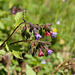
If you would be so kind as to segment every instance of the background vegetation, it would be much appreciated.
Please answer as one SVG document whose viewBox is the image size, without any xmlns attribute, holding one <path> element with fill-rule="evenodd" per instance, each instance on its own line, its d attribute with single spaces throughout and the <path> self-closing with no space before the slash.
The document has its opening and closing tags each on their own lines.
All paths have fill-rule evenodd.
<svg viewBox="0 0 75 75">
<path fill-rule="evenodd" d="M 46 37 L 43 39 L 42 40 L 50 41 L 51 42 L 51 46 L 49 48 L 53 50 L 53 53 L 51 55 L 42 57 L 38 57 L 38 54 L 37 54 L 33 57 L 32 55 L 28 53 L 30 44 L 25 42 L 20 43 L 9 46 L 9 44 L 10 42 L 22 40 L 22 36 L 20 35 L 21 31 L 20 30 L 15 33 L 9 40 L 10 41 L 6 42 L 6 46 L 4 48 L 0 49 L 0 61 L 3 61 L 2 58 L 4 55 L 10 58 L 11 62 L 10 66 L 9 67 L 9 71 L 8 69 L 4 62 L 1 62 L 0 65 L 0 75 L 16 75 L 16 72 L 19 74 L 21 70 L 21 67 L 17 66 L 19 65 L 18 61 L 22 58 L 21 57 L 22 52 L 25 52 L 25 56 L 26 58 L 22 61 L 25 62 L 27 64 L 28 64 L 26 69 L 23 71 L 25 71 L 27 75 L 30 75 L 28 71 L 29 69 L 31 73 L 34 73 L 34 74 L 31 75 L 35 75 L 34 70 L 36 73 L 37 71 L 37 75 L 51 75 L 59 64 L 65 60 L 72 60 L 70 59 L 75 58 L 75 0 L 42 0 L 0 0 L 0 43 L 1 45 L 8 36 L 9 36 L 16 26 L 15 23 L 15 18 L 14 20 L 15 15 L 11 14 L 11 10 L 12 6 L 21 7 L 26 10 L 25 19 L 27 22 L 31 22 L 33 24 L 40 24 L 53 23 L 52 27 L 53 29 L 56 28 L 58 33 L 56 37 L 57 38 L 52 39 L 52 40 L 48 37 Z M 55 74 L 56 75 L 72 75 L 75 71 L 75 66 L 71 65 L 69 65 L 67 66 L 62 68 L 58 70 Z M 31 67 L 35 67 L 36 66 L 43 66 L 38 68 L 40 69 L 33 69 L 32 71 Z M 58 26 L 57 21 L 60 21 L 60 23 Z M 10 63 L 9 60 L 4 60 L 9 63 Z M 42 61 L 46 63 L 42 64 Z M 13 55 L 15 56 L 13 60 Z M 11 74 L 8 74 L 8 70 L 9 72 Z M 68 64 L 68 63 L 69 62 L 65 63 Z"/>
</svg>

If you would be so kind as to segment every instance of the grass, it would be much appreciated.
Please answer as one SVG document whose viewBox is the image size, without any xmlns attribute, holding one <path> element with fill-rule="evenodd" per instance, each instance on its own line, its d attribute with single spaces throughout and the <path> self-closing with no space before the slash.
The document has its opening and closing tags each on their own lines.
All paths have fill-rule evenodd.
<svg viewBox="0 0 75 75">
<path fill-rule="evenodd" d="M 43 65 L 43 70 L 42 68 L 38 74 L 39 75 L 49 75 L 54 71 L 56 67 L 60 62 L 64 60 L 69 59 L 75 58 L 75 0 L 67 0 L 64 2 L 61 0 L 18 0 L 20 1 L 16 0 L 0 0 L 0 9 L 1 7 L 0 12 L 1 10 L 0 15 L 0 44 L 6 39 L 13 30 L 15 26 L 14 25 L 14 15 L 11 15 L 11 11 L 10 9 L 13 5 L 19 7 L 21 7 L 26 10 L 25 18 L 27 22 L 30 22 L 34 24 L 38 24 L 41 23 L 39 24 L 53 23 L 53 24 L 52 28 L 56 28 L 57 29 L 57 33 L 58 33 L 57 37 L 54 39 L 53 40 L 54 43 L 49 47 L 54 50 L 54 53 L 51 55 L 47 57 L 40 58 L 36 56 L 32 58 L 34 58 L 38 60 L 38 61 L 31 62 L 34 60 L 30 60 L 30 58 L 28 57 L 29 60 L 25 61 L 28 62 L 32 67 L 32 65 L 36 66 L 37 65 L 41 65 L 41 61 L 44 59 L 48 59 L 50 61 L 45 65 Z M 17 33 L 12 36 L 12 38 L 8 41 L 10 42 L 16 40 L 20 40 L 22 37 L 18 34 L 20 33 Z M 71 75 L 70 71 L 72 70 L 68 70 L 67 74 L 63 69 L 59 71 L 54 75 L 60 75 L 60 73 L 59 73 L 60 71 L 63 75 L 68 74 L 66 75 Z M 60 21 L 60 25 L 55 24 L 57 23 L 55 22 Z M 48 40 L 50 40 L 49 37 Z"/>
</svg>

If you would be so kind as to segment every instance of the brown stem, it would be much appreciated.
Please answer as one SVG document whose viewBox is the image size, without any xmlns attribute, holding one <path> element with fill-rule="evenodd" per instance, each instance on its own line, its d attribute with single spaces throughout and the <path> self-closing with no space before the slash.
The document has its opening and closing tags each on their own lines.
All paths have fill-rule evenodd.
<svg viewBox="0 0 75 75">
<path fill-rule="evenodd" d="M 36 43 L 43 42 L 47 44 L 51 44 L 48 42 L 41 41 L 33 40 L 22 40 L 18 41 L 10 43 L 10 45 L 21 42 L 29 41 L 27 42 L 32 41 L 34 42 L 32 43 L 38 42 Z"/>
<path fill-rule="evenodd" d="M 22 28 L 20 28 L 15 31 L 16 32 Z M 29 25 L 26 25 L 26 27 L 29 27 Z M 20 26 L 23 27 L 25 26 Z"/>
<path fill-rule="evenodd" d="M 48 24 L 42 25 L 39 24 L 40 28 L 42 26 L 46 26 L 44 25 L 48 26 L 52 26 L 52 23 L 46 23 Z"/>
<path fill-rule="evenodd" d="M 36 67 L 32 67 L 32 69 L 35 69 L 40 67 L 41 68 L 43 67 L 41 66 L 34 66 Z"/>
<path fill-rule="evenodd" d="M 28 24 L 32 24 L 30 23 L 29 23 L 25 21 L 21 23 L 14 29 L 14 30 L 8 38 L 1 44 L 0 48 L 4 46 L 2 45 L 6 44 L 4 43 L 7 42 L 17 29 L 21 24 L 25 23 L 25 27 L 27 23 Z M 45 24 L 48 25 L 53 25 L 51 24 Z M 40 25 L 38 26 L 42 26 L 44 25 Z"/>
<path fill-rule="evenodd" d="M 47 46 L 43 46 L 43 48 L 47 50 L 48 48 L 45 47 Z"/>
<path fill-rule="evenodd" d="M 29 41 L 33 41 L 31 40 L 20 40 L 22 41 L 18 41 L 10 43 L 10 45 L 21 42 Z"/>
<path fill-rule="evenodd" d="M 68 61 L 66 60 L 64 61 L 57 66 L 55 70 L 51 75 L 54 75 L 52 74 L 56 73 L 57 69 L 58 70 L 60 66 L 66 62 Z"/>
<path fill-rule="evenodd" d="M 12 35 L 13 35 L 16 30 L 21 24 L 26 23 L 24 22 L 23 22 L 19 24 L 14 30 L 8 38 L 2 43 L 0 47 L 2 47 L 5 43 L 5 42 L 9 40 Z"/>
<path fill-rule="evenodd" d="M 60 67 L 62 65 L 67 62 L 74 60 L 75 60 L 75 58 L 70 59 L 72 60 L 65 60 L 57 66 L 55 70 L 51 75 L 52 75 L 57 72 L 57 71 Z"/>
<path fill-rule="evenodd" d="M 70 64 L 63 66 L 58 69 L 60 69 L 64 68 L 70 65 L 75 65 L 75 64 Z"/>
</svg>

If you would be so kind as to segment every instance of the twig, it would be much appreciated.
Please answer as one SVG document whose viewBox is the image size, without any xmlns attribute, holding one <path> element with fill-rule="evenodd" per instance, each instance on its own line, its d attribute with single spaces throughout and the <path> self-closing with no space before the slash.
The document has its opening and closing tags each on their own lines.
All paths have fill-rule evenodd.
<svg viewBox="0 0 75 75">
<path fill-rule="evenodd" d="M 26 23 L 24 22 L 23 22 L 19 24 L 14 30 L 8 38 L 2 43 L 0 47 L 2 47 L 5 43 L 5 42 L 9 40 L 12 35 L 13 35 L 16 30 L 21 24 Z"/>
<path fill-rule="evenodd" d="M 64 68 L 70 65 L 75 65 L 75 64 L 70 64 L 63 66 L 58 69 L 60 69 Z"/>
<path fill-rule="evenodd" d="M 22 28 L 20 28 L 15 31 L 16 32 Z M 29 25 L 26 25 L 26 27 L 29 27 Z M 20 26 L 23 27 L 25 26 Z M 27 24 L 28 24 L 28 23 L 27 22 Z"/>
<path fill-rule="evenodd" d="M 4 46 L 2 45 L 6 44 L 4 43 L 7 42 L 10 38 L 15 32 L 20 25 L 24 23 L 27 24 L 31 24 L 25 21 L 21 23 L 14 29 L 14 30 L 8 38 L 1 44 L 0 48 Z"/>
<path fill-rule="evenodd" d="M 39 68 L 42 68 L 42 66 L 41 66 L 35 66 L 31 68 L 34 69 L 41 67 Z"/>
<path fill-rule="evenodd" d="M 25 27 L 27 23 L 28 24 L 32 24 L 27 22 L 22 18 L 24 22 L 20 23 L 14 30 L 8 38 L 1 44 L 0 48 L 4 46 L 2 45 L 6 44 L 4 43 L 7 42 L 17 29 L 21 24 L 25 23 Z M 51 23 L 47 24 L 44 25 L 48 25 L 51 26 L 53 24 Z M 45 26 L 43 25 L 38 25 L 41 26 Z M 29 25 L 28 26 L 29 28 Z"/>
<path fill-rule="evenodd" d="M 56 72 L 62 64 L 66 63 L 68 61 L 66 60 L 64 61 L 57 66 L 55 70 L 51 75 L 53 75 L 55 72 L 56 74 Z"/>
<path fill-rule="evenodd" d="M 65 60 L 57 66 L 55 70 L 51 75 L 54 75 L 52 74 L 56 73 L 60 66 L 67 62 L 74 60 L 75 60 L 75 58 L 70 59 L 72 60 Z"/>
<path fill-rule="evenodd" d="M 18 41 L 10 43 L 10 45 L 21 42 L 29 41 L 33 41 L 31 40 L 20 40 L 22 41 Z"/>
<path fill-rule="evenodd" d="M 51 43 L 42 41 L 32 40 L 21 40 L 19 41 L 18 41 L 10 43 L 10 45 L 17 43 L 28 41 L 33 41 L 33 43 L 37 42 L 38 43 L 43 42 L 49 45 Z"/>
</svg>

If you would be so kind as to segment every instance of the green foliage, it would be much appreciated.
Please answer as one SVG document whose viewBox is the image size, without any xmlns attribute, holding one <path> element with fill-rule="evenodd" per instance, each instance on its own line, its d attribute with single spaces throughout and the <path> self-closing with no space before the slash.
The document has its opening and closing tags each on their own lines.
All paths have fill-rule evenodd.
<svg viewBox="0 0 75 75">
<path fill-rule="evenodd" d="M 29 65 L 26 65 L 26 72 L 25 70 L 26 74 L 27 75 L 31 75 L 29 74 L 33 75 L 37 75 L 36 74 Z"/>
<path fill-rule="evenodd" d="M 6 43 L 6 47 L 7 51 L 10 51 L 8 45 Z"/>
<path fill-rule="evenodd" d="M 57 57 L 61 63 L 62 61 L 63 63 L 63 58 L 61 54 L 59 53 L 57 53 Z"/>
<path fill-rule="evenodd" d="M 21 54 L 21 52 L 13 50 L 12 54 L 17 58 L 18 58 L 22 59 Z"/>
<path fill-rule="evenodd" d="M 1 62 L 1 57 L 6 54 L 10 57 L 11 63 L 9 68 L 11 73 L 11 75 L 13 74 L 13 70 L 17 71 L 18 74 L 21 70 L 21 67 L 19 67 L 18 59 L 23 59 L 22 56 L 22 52 L 25 52 L 26 55 L 24 56 L 27 58 L 22 61 L 25 62 L 29 64 L 30 65 L 26 65 L 26 69 L 25 71 L 27 75 L 33 74 L 31 75 L 36 75 L 34 71 L 32 70 L 31 65 L 32 67 L 37 66 L 42 66 L 42 68 L 39 68 L 39 71 L 37 75 L 49 75 L 56 69 L 57 65 L 67 59 L 75 58 L 75 25 L 74 27 L 75 21 L 75 0 L 67 0 L 64 2 L 61 0 L 18 0 L 20 1 L 14 0 L 0 0 L 0 45 L 2 44 L 5 39 L 9 36 L 16 26 L 18 26 L 19 23 L 23 22 L 22 18 L 24 18 L 27 22 L 31 22 L 33 24 L 39 24 L 53 23 L 53 25 L 52 27 L 57 29 L 57 33 L 58 33 L 57 37 L 54 39 L 52 39 L 52 43 L 51 46 L 48 47 L 53 50 L 53 54 L 39 58 L 38 55 L 38 50 L 34 57 L 32 55 L 28 54 L 30 43 L 27 44 L 27 42 L 15 44 L 13 45 L 9 45 L 11 42 L 16 41 L 22 40 L 22 38 L 20 34 L 21 33 L 20 30 L 15 32 L 15 34 L 10 38 L 8 42 L 7 42 L 5 47 L 0 48 L 0 60 Z M 11 8 L 12 6 L 21 7 L 26 10 L 26 14 L 25 12 L 20 12 L 15 15 L 11 14 Z M 0 75 L 7 75 L 7 70 L 4 63 L 0 63 Z M 68 71 L 69 72 L 65 72 L 64 69 L 57 71 L 55 75 L 61 75 L 59 74 L 67 75 L 71 75 L 72 73 L 71 67 Z M 50 37 L 46 37 L 41 40 L 44 40 L 50 42 L 51 42 Z M 30 39 L 31 40 L 35 39 L 34 38 L 34 36 L 32 32 Z M 46 64 L 41 64 L 41 60 L 42 62 L 45 58 L 46 60 Z M 58 25 L 55 23 L 59 20 L 60 21 L 60 25 Z M 42 37 L 45 33 L 45 32 L 42 28 L 43 32 L 39 34 L 42 34 Z M 16 58 L 17 59 L 13 59 L 13 54 Z M 62 39 L 64 40 L 64 43 L 61 42 L 63 42 Z M 27 32 L 26 35 L 29 35 Z M 27 38 L 29 38 L 28 36 Z"/>
<path fill-rule="evenodd" d="M 16 14 L 14 18 L 16 22 L 15 21 L 15 26 L 16 26 L 22 22 L 23 22 L 22 17 L 23 19 L 23 12 L 20 12 Z"/>
<path fill-rule="evenodd" d="M 4 55 L 6 52 L 4 50 L 0 50 L 0 55 Z"/>
<path fill-rule="evenodd" d="M 4 17 L 2 16 L 7 15 L 10 13 L 7 11 L 0 10 L 0 17 Z"/>
</svg>

